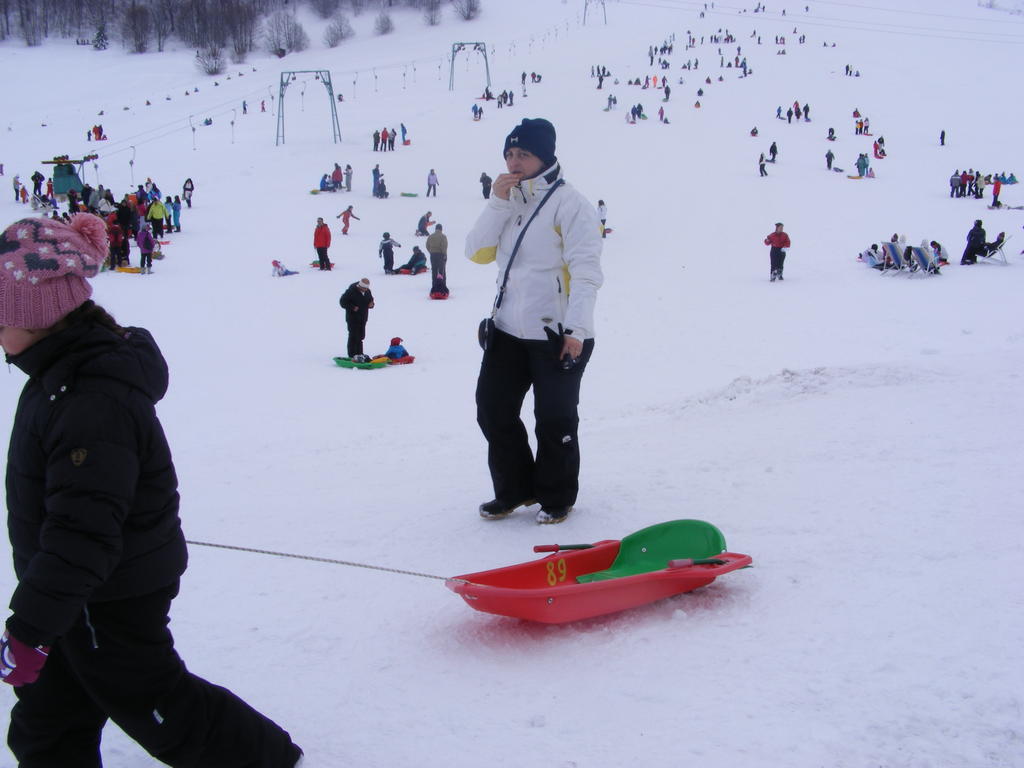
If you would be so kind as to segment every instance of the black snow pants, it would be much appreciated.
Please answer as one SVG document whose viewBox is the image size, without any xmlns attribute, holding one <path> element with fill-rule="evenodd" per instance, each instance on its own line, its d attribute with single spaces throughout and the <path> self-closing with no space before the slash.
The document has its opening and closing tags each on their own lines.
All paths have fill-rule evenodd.
<svg viewBox="0 0 1024 768">
<path fill-rule="evenodd" d="M 783 271 L 785 257 L 786 255 L 783 249 L 775 247 L 771 247 L 770 252 L 770 263 L 771 273 L 781 275 Z"/>
<path fill-rule="evenodd" d="M 582 376 L 593 350 L 594 339 L 585 340 L 579 362 L 571 372 L 561 370 L 552 342 L 524 340 L 496 330 L 492 342 L 484 353 L 476 389 L 477 421 L 488 443 L 488 463 L 496 499 L 509 505 L 533 499 L 544 506 L 557 508 L 572 506 L 577 499 L 580 456 L 578 441 L 578 404 Z M 525 395 L 533 386 L 537 453 L 534 457 L 520 413 Z"/>
<path fill-rule="evenodd" d="M 11 712 L 8 743 L 21 768 L 100 768 L 100 732 L 109 718 L 156 759 L 175 767 L 219 766 L 223 768 L 291 768 L 301 754 L 286 731 L 227 690 L 189 673 L 174 648 L 167 611 L 178 590 L 177 583 L 149 595 L 108 602 L 90 603 L 68 633 L 54 644 L 37 683 L 14 689 L 18 699 Z"/>
<path fill-rule="evenodd" d="M 348 357 L 352 358 L 356 355 L 363 354 L 363 341 L 365 337 L 366 324 L 365 320 L 362 321 L 350 320 L 347 323 L 348 332 L 347 351 Z"/>
</svg>

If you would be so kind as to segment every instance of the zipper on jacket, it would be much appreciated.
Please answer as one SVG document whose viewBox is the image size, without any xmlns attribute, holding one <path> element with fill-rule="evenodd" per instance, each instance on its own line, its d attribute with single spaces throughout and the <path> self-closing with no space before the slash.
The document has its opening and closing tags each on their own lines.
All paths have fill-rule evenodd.
<svg viewBox="0 0 1024 768">
<path fill-rule="evenodd" d="M 83 609 L 85 619 L 85 623 L 89 630 L 91 635 L 93 649 L 98 649 L 99 647 L 95 629 L 91 622 L 91 618 L 89 614 L 88 606 L 86 605 Z"/>
</svg>

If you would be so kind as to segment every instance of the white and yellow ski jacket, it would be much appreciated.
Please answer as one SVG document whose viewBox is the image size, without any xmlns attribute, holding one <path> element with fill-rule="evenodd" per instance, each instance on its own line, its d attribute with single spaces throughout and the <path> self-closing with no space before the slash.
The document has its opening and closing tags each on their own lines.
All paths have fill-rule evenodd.
<svg viewBox="0 0 1024 768">
<path fill-rule="evenodd" d="M 603 281 L 600 259 L 602 247 L 601 228 L 594 206 L 569 184 L 563 183 L 552 195 L 528 229 L 510 270 L 504 297 L 495 317 L 495 324 L 499 330 L 522 339 L 545 340 L 544 325 L 556 330 L 559 322 L 578 339 L 594 338 L 594 310 L 597 292 Z M 498 262 L 496 282 L 499 288 L 517 238 L 550 188 L 561 175 L 558 163 L 546 172 L 513 188 L 508 201 L 492 195 L 466 240 L 466 257 L 477 263 Z"/>
</svg>

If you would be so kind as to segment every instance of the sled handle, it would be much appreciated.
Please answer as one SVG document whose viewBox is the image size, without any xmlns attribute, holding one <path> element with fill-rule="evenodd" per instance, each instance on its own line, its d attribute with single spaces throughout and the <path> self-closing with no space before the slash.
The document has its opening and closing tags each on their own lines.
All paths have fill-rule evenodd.
<svg viewBox="0 0 1024 768">
<path fill-rule="evenodd" d="M 711 558 L 695 559 L 686 558 L 682 559 L 675 559 L 668 562 L 667 569 L 676 569 L 705 564 L 714 565 L 722 565 L 726 563 L 726 560 L 719 558 Z"/>
<path fill-rule="evenodd" d="M 536 545 L 532 548 L 535 553 L 556 552 L 566 550 L 580 550 L 594 547 L 592 544 L 584 544 L 564 545 L 552 544 L 550 545 Z"/>
</svg>

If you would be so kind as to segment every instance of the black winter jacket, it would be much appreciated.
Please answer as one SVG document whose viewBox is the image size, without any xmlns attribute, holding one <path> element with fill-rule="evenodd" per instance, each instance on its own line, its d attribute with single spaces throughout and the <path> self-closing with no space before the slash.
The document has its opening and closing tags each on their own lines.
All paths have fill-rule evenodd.
<svg viewBox="0 0 1024 768">
<path fill-rule="evenodd" d="M 11 436 L 6 481 L 9 532 L 18 584 L 11 599 L 8 629 L 21 641 L 31 645 L 49 643 L 66 632 L 89 602 L 108 601 L 147 594 L 176 582 L 187 566 L 187 552 L 178 514 L 177 480 L 169 447 L 154 408 L 168 387 L 168 368 L 152 336 L 144 329 L 128 328 L 125 337 L 92 323 L 73 326 L 43 339 L 20 354 L 6 358 L 29 376 L 20 398 Z"/>
<path fill-rule="evenodd" d="M 370 306 L 373 302 L 372 292 L 368 291 L 364 293 L 357 287 L 357 283 L 353 283 L 348 287 L 339 300 L 339 304 L 345 311 L 346 323 L 360 325 L 366 323 Z"/>
</svg>

